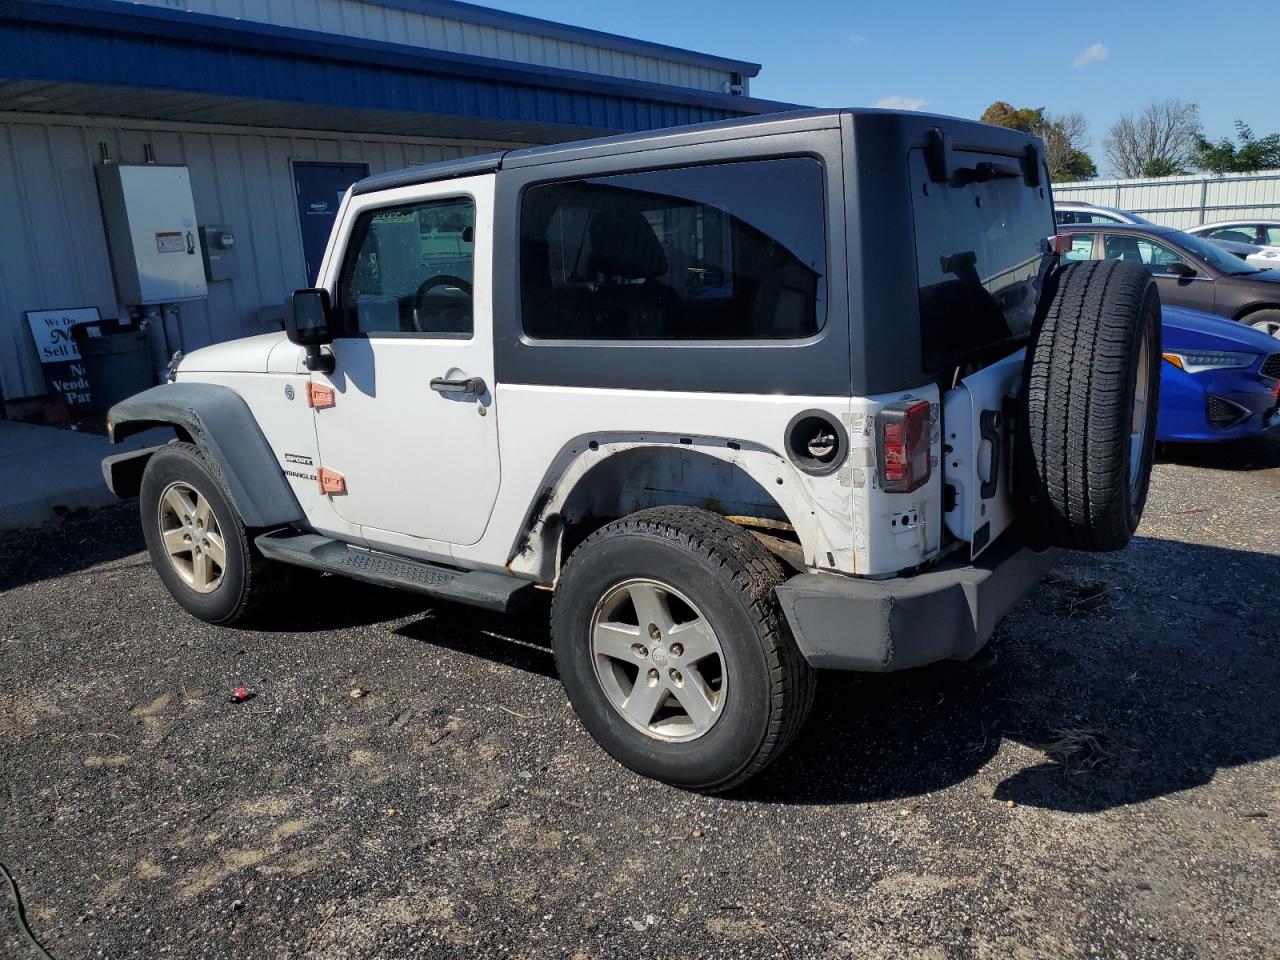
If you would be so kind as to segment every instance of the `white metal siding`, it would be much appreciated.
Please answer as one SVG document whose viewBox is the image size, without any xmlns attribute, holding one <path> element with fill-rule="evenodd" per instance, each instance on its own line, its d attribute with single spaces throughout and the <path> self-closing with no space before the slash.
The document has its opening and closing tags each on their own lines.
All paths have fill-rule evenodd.
<svg viewBox="0 0 1280 960">
<path fill-rule="evenodd" d="M 280 307 L 287 292 L 306 283 L 291 160 L 367 162 L 371 173 L 482 152 L 495 145 L 396 140 L 349 135 L 270 131 L 47 117 L 16 120 L 12 114 L 0 117 L 0 281 L 0 395 L 11 399 L 44 394 L 46 387 L 24 318 L 24 311 L 73 306 L 97 306 L 104 318 L 126 316 L 115 295 L 93 168 L 99 158 L 99 142 L 106 142 L 115 162 L 142 163 L 144 144 L 152 143 L 158 164 L 185 164 L 190 170 L 198 223 L 228 225 L 236 231 L 239 274 L 235 279 L 210 283 L 208 299 L 181 305 L 182 330 L 187 349 L 262 331 L 257 312 L 263 306 Z"/>
<path fill-rule="evenodd" d="M 448 19 L 352 0 L 133 0 L 146 5 L 413 46 L 417 47 L 559 68 L 707 91 L 724 92 L 730 72 L 636 53 Z"/>
<path fill-rule="evenodd" d="M 1202 223 L 1251 218 L 1280 219 L 1280 169 L 1249 174 L 1238 174 L 1096 181 L 1055 184 L 1053 189 L 1055 200 L 1077 200 L 1132 211 L 1164 225 L 1185 229 Z"/>
</svg>

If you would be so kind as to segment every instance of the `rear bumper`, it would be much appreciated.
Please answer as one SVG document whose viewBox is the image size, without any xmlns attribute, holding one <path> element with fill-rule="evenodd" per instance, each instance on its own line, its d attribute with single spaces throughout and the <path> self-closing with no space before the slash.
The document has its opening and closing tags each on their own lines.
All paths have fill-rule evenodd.
<svg viewBox="0 0 1280 960">
<path fill-rule="evenodd" d="M 801 652 L 811 665 L 821 668 L 876 672 L 900 670 L 947 659 L 968 660 L 985 645 L 999 619 L 1044 576 L 1059 555 L 1057 549 L 1038 552 L 1023 546 L 1011 530 L 971 564 L 950 563 L 918 575 L 882 580 L 847 578 L 831 574 L 805 574 L 790 579 L 775 590 Z"/>
</svg>

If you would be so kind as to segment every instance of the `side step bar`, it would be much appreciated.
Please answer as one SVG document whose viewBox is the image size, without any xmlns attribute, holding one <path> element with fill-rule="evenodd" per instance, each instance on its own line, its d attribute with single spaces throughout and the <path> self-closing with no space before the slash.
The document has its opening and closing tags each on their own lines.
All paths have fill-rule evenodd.
<svg viewBox="0 0 1280 960">
<path fill-rule="evenodd" d="M 532 583 L 508 575 L 479 571 L 464 571 L 442 565 L 400 557 L 356 547 L 323 536 L 286 530 L 262 534 L 255 538 L 256 547 L 268 558 L 294 565 L 328 572 L 379 585 L 409 590 L 503 613 L 513 612 L 526 602 L 536 589 Z"/>
</svg>

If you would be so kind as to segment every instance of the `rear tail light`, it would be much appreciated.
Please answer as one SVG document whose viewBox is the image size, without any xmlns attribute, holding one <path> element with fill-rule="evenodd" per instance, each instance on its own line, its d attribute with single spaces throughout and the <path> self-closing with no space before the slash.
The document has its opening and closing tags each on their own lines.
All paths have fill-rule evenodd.
<svg viewBox="0 0 1280 960">
<path fill-rule="evenodd" d="M 877 433 L 881 487 L 890 492 L 912 492 L 927 482 L 931 474 L 930 428 L 931 406 L 927 400 L 900 402 L 884 407 L 877 416 Z"/>
<path fill-rule="evenodd" d="M 1071 235 L 1056 234 L 1048 239 L 1051 251 L 1055 254 L 1062 255 L 1069 253 L 1072 249 L 1073 243 L 1073 239 Z"/>
</svg>

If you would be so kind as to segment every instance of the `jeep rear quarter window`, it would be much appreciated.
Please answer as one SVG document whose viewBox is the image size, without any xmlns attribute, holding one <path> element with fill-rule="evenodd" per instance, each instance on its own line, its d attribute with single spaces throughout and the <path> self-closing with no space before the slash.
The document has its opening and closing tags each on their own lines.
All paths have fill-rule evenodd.
<svg viewBox="0 0 1280 960">
<path fill-rule="evenodd" d="M 799 157 L 705 165 L 542 184 L 527 189 L 521 208 L 521 305 L 525 334 L 536 339 L 589 340 L 747 340 L 802 339 L 819 333 L 825 319 L 825 221 L 821 163 Z"/>
<path fill-rule="evenodd" d="M 962 183 L 931 183 L 923 149 L 909 152 L 915 231 L 923 360 L 927 370 L 935 371 L 1004 343 L 1011 348 L 1029 333 L 1038 297 L 1039 276 L 1049 254 L 1046 239 L 1055 233 L 1055 221 L 1046 189 L 1028 185 L 1022 176 L 999 175 L 986 181 Z M 1005 157 L 963 154 L 966 163 L 986 160 L 1007 165 Z"/>
</svg>

